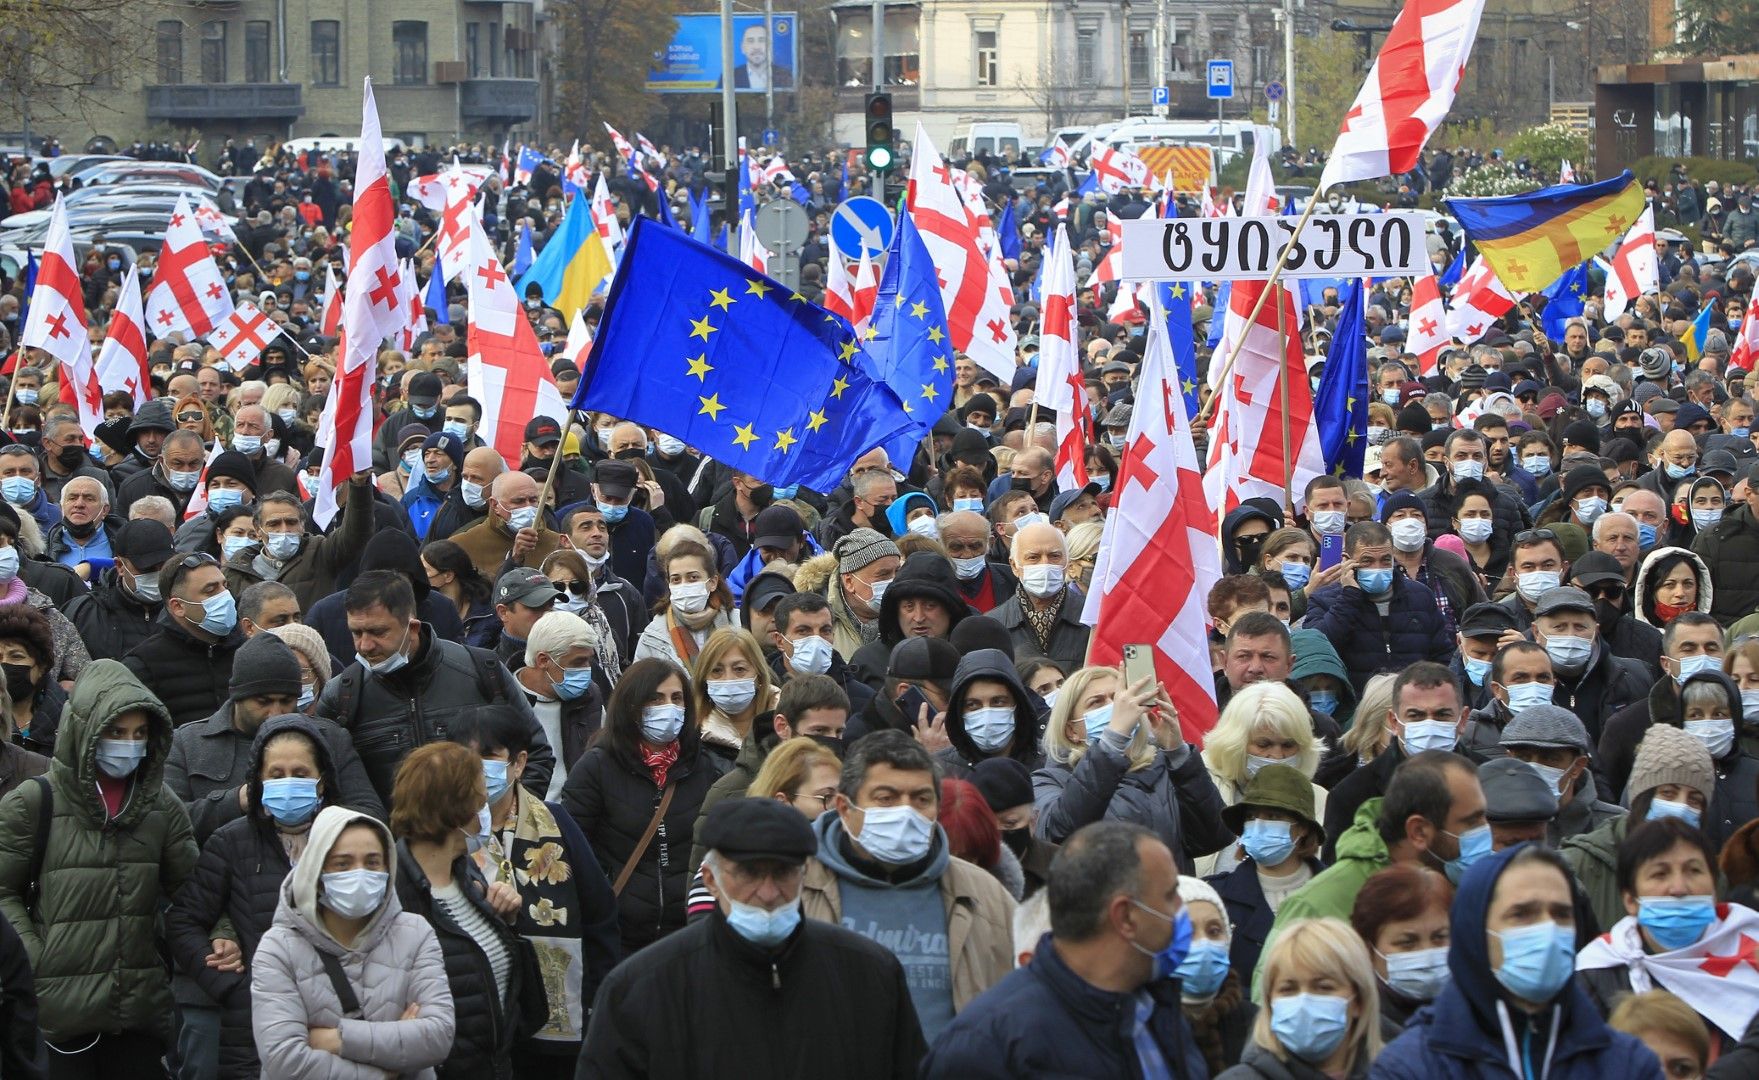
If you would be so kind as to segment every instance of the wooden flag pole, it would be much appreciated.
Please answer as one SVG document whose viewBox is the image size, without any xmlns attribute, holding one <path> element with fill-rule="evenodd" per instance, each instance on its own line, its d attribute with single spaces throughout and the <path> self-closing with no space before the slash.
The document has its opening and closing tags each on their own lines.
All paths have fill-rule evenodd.
<svg viewBox="0 0 1759 1080">
<path fill-rule="evenodd" d="M 1277 311 L 1277 323 L 1279 343 L 1279 354 L 1282 359 L 1282 368 L 1278 381 L 1281 415 L 1281 450 L 1285 507 L 1289 521 L 1294 519 L 1294 507 L 1292 497 L 1291 426 L 1289 412 L 1289 380 L 1292 374 L 1286 369 L 1287 359 L 1288 330 L 1286 323 L 1285 305 L 1279 300 Z"/>
<path fill-rule="evenodd" d="M 555 484 L 555 479 L 562 466 L 562 457 L 566 440 L 573 427 L 578 423 L 575 410 L 568 409 L 567 418 L 562 427 L 561 437 L 547 472 L 543 487 L 540 493 L 538 527 L 542 527 L 544 514 Z"/>
<path fill-rule="evenodd" d="M 1307 208 L 1298 220 L 1289 242 L 1282 251 L 1265 288 L 1244 321 L 1249 326 L 1254 323 L 1266 300 L 1275 290 L 1294 244 L 1321 202 L 1317 192 L 1310 200 Z M 1219 373 L 1208 379 L 1212 387 L 1219 390 L 1243 346 L 1245 337 L 1243 332 L 1240 340 L 1233 343 L 1231 350 Z M 1199 413 L 1197 421 L 1206 423 L 1221 397 L 1220 392 L 1215 392 Z M 1223 311 L 1220 317 L 1227 317 Z"/>
</svg>

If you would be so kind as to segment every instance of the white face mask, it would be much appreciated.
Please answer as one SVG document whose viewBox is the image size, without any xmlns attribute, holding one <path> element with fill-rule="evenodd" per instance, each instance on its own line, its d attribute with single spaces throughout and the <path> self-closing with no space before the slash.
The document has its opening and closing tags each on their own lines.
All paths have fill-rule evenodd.
<svg viewBox="0 0 1759 1080">
<path fill-rule="evenodd" d="M 912 519 L 908 524 L 907 532 L 932 539 L 938 539 L 940 535 L 937 520 L 933 515 L 925 514 Z"/>
<path fill-rule="evenodd" d="M 1419 518 L 1405 518 L 1392 522 L 1388 527 L 1394 546 L 1401 552 L 1410 553 L 1422 550 L 1426 539 L 1427 531 L 1426 522 Z"/>
<path fill-rule="evenodd" d="M 1064 587 L 1065 581 L 1064 567 L 1052 564 L 1040 564 L 1023 568 L 1019 576 L 1020 583 L 1030 594 L 1040 599 L 1047 599 L 1055 595 Z"/>
<path fill-rule="evenodd" d="M 706 582 L 695 582 L 678 584 L 669 586 L 669 594 L 672 605 L 684 614 L 699 614 L 707 608 L 710 592 Z"/>
</svg>

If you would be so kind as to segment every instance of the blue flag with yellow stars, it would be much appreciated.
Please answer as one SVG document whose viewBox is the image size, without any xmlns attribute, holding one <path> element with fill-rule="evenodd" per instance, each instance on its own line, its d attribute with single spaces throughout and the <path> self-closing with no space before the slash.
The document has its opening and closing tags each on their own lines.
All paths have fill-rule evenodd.
<svg viewBox="0 0 1759 1080">
<path fill-rule="evenodd" d="M 1542 325 L 1547 338 L 1555 345 L 1561 344 L 1567 321 L 1582 316 L 1589 290 L 1589 264 L 1585 261 L 1566 273 L 1541 292 L 1548 301 L 1542 313 Z"/>
<path fill-rule="evenodd" d="M 650 219 L 638 218 L 632 226 L 572 408 L 603 412 L 661 430 L 722 463 L 780 487 L 799 484 L 816 491 L 831 491 L 843 480 L 856 457 L 912 428 L 914 422 L 896 393 L 878 378 L 848 323 L 731 257 Z"/>
<path fill-rule="evenodd" d="M 1168 338 L 1178 372 L 1179 384 L 1185 403 L 1187 416 L 1195 417 L 1198 413 L 1197 375 L 1190 284 L 1186 282 L 1157 282 L 1156 288 L 1159 295 L 1160 307 L 1165 316 Z M 1165 203 L 1162 216 L 1166 218 L 1179 217 L 1173 201 L 1170 197 Z"/>
<path fill-rule="evenodd" d="M 1362 477 L 1367 435 L 1369 401 L 1363 287 L 1359 279 L 1352 279 L 1341 292 L 1336 326 L 1321 379 L 1314 396 L 1313 407 L 1327 470 L 1336 477 Z"/>
<path fill-rule="evenodd" d="M 909 214 L 900 214 L 878 288 L 865 346 L 877 373 L 899 396 L 912 424 L 907 431 L 884 445 L 893 465 L 908 472 L 916 452 L 932 425 L 952 404 L 954 355 L 943 307 L 936 267 Z"/>
</svg>

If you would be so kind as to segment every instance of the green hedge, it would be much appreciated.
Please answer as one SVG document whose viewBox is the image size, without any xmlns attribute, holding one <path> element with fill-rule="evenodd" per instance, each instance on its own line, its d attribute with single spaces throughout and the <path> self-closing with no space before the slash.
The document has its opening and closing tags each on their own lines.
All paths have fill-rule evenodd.
<svg viewBox="0 0 1759 1080">
<path fill-rule="evenodd" d="M 1759 171 L 1751 164 L 1718 158 L 1692 157 L 1683 159 L 1653 156 L 1638 159 L 1630 168 L 1641 182 L 1653 180 L 1659 183 L 1667 182 L 1674 164 L 1683 162 L 1691 179 L 1700 185 L 1713 179 L 1722 185 L 1736 184 L 1749 185 L 1759 182 Z"/>
</svg>

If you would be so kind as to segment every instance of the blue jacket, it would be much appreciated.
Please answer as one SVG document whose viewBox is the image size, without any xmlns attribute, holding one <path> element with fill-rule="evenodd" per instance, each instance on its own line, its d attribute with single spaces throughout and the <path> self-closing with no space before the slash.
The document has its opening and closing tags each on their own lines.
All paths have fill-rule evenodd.
<svg viewBox="0 0 1759 1080">
<path fill-rule="evenodd" d="M 446 503 L 449 494 L 441 492 L 428 481 L 424 472 L 413 475 L 403 495 L 401 502 L 409 517 L 417 541 L 425 540 L 435 516 Z"/>
<path fill-rule="evenodd" d="M 1518 845 L 1482 859 L 1466 872 L 1452 906 L 1449 963 L 1452 979 L 1436 1000 L 1413 1016 L 1403 1033 L 1385 1048 L 1372 1067 L 1369 1080 L 1538 1080 L 1512 1070 L 1496 1003 L 1508 999 L 1490 969 L 1485 917 L 1496 882 L 1515 854 L 1527 845 Z M 1635 1037 L 1609 1029 L 1578 980 L 1572 978 L 1539 1020 L 1559 1027 L 1547 1080 L 1662 1080 L 1660 1061 Z M 1507 1011 L 1516 1024 L 1513 1037 L 1538 1070 L 1544 1058 L 1549 1027 L 1537 1031 L 1524 1011 L 1510 1004 Z"/>
<path fill-rule="evenodd" d="M 1094 1077 L 1139 1078 L 1143 1075 L 1132 1039 L 1135 1017 L 1135 997 L 1099 990 L 1079 977 L 1062 961 L 1047 933 L 1040 941 L 1031 964 L 1015 970 L 969 1004 L 939 1036 L 918 1072 L 922 1080 L 939 1078 L 1015 1080 L 1021 1077 Z M 1149 1023 L 1173 1077 L 1183 1080 L 1208 1080 L 1207 1067 L 1182 1014 L 1177 980 L 1152 982 L 1147 989 L 1157 1004 Z"/>
<path fill-rule="evenodd" d="M 1270 935 L 1276 916 L 1263 892 L 1256 863 L 1247 857 L 1229 872 L 1205 878 L 1222 900 L 1233 931 L 1230 949 L 1230 966 L 1249 982 L 1258 965 L 1261 952 Z M 1308 867 L 1316 877 L 1327 865 L 1316 858 L 1307 860 Z"/>
<path fill-rule="evenodd" d="M 1371 675 L 1385 671 L 1397 671 L 1417 661 L 1428 660 L 1447 664 L 1454 651 L 1454 643 L 1431 591 L 1396 571 L 1387 615 L 1381 616 L 1376 605 L 1360 588 L 1331 585 L 1309 594 L 1303 628 L 1317 630 L 1334 642 L 1349 642 L 1353 645 L 1341 655 L 1358 695 Z"/>
</svg>

